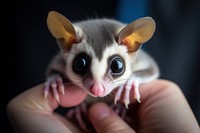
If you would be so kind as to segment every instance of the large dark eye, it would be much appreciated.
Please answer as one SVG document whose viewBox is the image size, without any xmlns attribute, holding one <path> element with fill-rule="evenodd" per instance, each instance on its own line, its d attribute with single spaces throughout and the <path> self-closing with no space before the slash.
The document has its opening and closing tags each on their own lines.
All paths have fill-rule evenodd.
<svg viewBox="0 0 200 133">
<path fill-rule="evenodd" d="M 118 56 L 114 57 L 111 61 L 110 70 L 111 68 L 111 74 L 115 75 L 119 75 L 123 73 L 124 71 L 124 63 L 122 59 L 119 57 Z"/>
<path fill-rule="evenodd" d="M 84 53 L 80 53 L 82 54 L 77 55 L 75 59 L 74 58 L 73 67 L 73 71 L 77 73 L 84 74 L 88 72 L 89 68 L 90 60 L 88 56 Z"/>
</svg>

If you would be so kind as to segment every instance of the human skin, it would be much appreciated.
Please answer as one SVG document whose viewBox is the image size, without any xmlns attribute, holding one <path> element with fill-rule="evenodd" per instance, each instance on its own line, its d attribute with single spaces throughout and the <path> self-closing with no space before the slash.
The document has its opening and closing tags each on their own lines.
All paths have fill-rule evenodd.
<svg viewBox="0 0 200 133">
<path fill-rule="evenodd" d="M 124 133 L 130 132 L 153 133 L 200 133 L 200 129 L 196 119 L 180 88 L 175 84 L 169 81 L 163 80 L 157 80 L 140 86 L 141 102 L 137 108 L 135 112 L 135 117 L 129 117 L 132 119 L 137 119 L 137 127 L 135 128 L 131 127 L 118 116 L 110 107 L 103 103 L 98 103 L 93 105 L 89 108 L 88 113 L 90 119 L 94 127 L 98 133 L 113 133 L 117 132 Z M 71 107 L 80 104 L 84 100 L 87 95 L 84 91 L 79 88 L 70 88 L 70 86 L 66 86 L 65 93 L 64 95 L 60 95 L 60 104 L 55 100 L 51 94 L 45 100 L 43 93 L 44 84 L 40 84 L 27 90 L 10 101 L 7 107 L 8 115 L 13 126 L 16 132 L 25 133 L 35 133 L 40 132 L 47 133 L 45 132 L 52 133 L 58 132 L 60 133 L 73 132 L 77 133 L 82 132 L 77 125 L 75 125 L 68 120 L 65 116 L 61 116 L 53 111 L 58 108 L 59 104 L 64 107 Z M 132 103 L 136 102 L 131 94 L 130 99 Z"/>
</svg>

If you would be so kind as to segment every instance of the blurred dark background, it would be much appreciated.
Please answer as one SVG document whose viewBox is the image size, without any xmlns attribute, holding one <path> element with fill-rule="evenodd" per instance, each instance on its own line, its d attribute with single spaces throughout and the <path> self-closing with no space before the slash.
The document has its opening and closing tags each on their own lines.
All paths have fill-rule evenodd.
<svg viewBox="0 0 200 133">
<path fill-rule="evenodd" d="M 36 0 L 18 1 L 12 1 L 9 7 L 9 32 L 11 44 L 11 62 L 9 83 L 9 87 L 6 93 L 2 98 L 3 106 L 3 122 L 5 125 L 5 132 L 13 132 L 9 122 L 5 111 L 7 103 L 14 97 L 32 86 L 45 81 L 45 71 L 48 64 L 52 58 L 57 52 L 59 50 L 54 38 L 52 37 L 47 28 L 46 23 L 46 19 L 47 15 L 50 10 L 55 10 L 63 14 L 71 21 L 77 21 L 92 18 L 100 18 L 104 17 L 113 18 L 123 22 L 128 23 L 137 18 L 145 16 L 149 16 L 153 17 L 157 24 L 157 29 L 152 39 L 147 43 L 142 48 L 152 55 L 159 64 L 161 71 L 161 78 L 168 79 L 178 84 L 182 89 L 199 123 L 200 123 L 200 80 L 199 76 L 200 72 L 200 13 L 200 0 L 175 0 L 171 1 L 161 0 L 109 0 L 105 1 L 99 0 L 90 1 L 90 0 L 81 1 L 75 0 L 71 1 L 65 0 Z"/>
</svg>

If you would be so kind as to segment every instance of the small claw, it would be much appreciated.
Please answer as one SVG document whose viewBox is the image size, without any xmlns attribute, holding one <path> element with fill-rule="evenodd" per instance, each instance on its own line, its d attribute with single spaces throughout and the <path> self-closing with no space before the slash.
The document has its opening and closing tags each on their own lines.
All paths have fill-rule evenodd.
<svg viewBox="0 0 200 133">
<path fill-rule="evenodd" d="M 44 95 L 45 99 L 47 99 L 48 93 L 48 91 L 44 91 Z"/>
<path fill-rule="evenodd" d="M 60 103 L 59 95 L 56 95 L 55 97 L 57 102 Z"/>
<path fill-rule="evenodd" d="M 121 98 L 117 96 L 115 96 L 114 103 L 116 105 L 118 100 Z"/>
<path fill-rule="evenodd" d="M 64 87 L 65 86 L 61 85 L 61 91 L 63 95 L 65 94 Z"/>
<path fill-rule="evenodd" d="M 59 91 L 62 92 L 63 96 L 65 93 L 64 88 L 65 90 L 63 83 L 63 81 L 61 77 L 58 77 L 57 80 L 59 88 Z"/>
<path fill-rule="evenodd" d="M 124 102 L 126 109 L 130 108 L 127 106 L 130 104 L 130 100 L 129 99 L 125 99 Z"/>
<path fill-rule="evenodd" d="M 141 103 L 141 102 L 140 98 L 136 98 L 139 103 Z"/>
<path fill-rule="evenodd" d="M 47 81 L 45 82 L 44 95 L 44 96 L 46 100 L 49 93 L 50 86 L 49 81 Z"/>
<path fill-rule="evenodd" d="M 124 86 L 120 86 L 117 91 L 115 95 L 114 103 L 116 106 L 118 99 L 119 101 L 122 93 L 122 89 L 123 91 Z"/>
<path fill-rule="evenodd" d="M 51 86 L 53 90 L 53 94 L 55 98 L 58 103 L 60 102 L 59 97 L 59 95 L 57 91 L 57 85 L 54 81 L 51 85 Z"/>
<path fill-rule="evenodd" d="M 128 109 L 128 106 L 130 102 L 130 91 L 132 87 L 131 86 L 129 81 L 125 87 L 125 91 L 124 102 L 126 108 Z"/>
<path fill-rule="evenodd" d="M 141 102 L 140 97 L 139 86 L 139 82 L 135 82 L 133 85 L 134 91 L 134 97 L 140 104 Z"/>
</svg>

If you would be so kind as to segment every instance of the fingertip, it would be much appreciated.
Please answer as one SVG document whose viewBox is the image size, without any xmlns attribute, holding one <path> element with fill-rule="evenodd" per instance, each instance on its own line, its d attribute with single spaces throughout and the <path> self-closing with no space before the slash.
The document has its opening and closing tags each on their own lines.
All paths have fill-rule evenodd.
<svg viewBox="0 0 200 133">
<path fill-rule="evenodd" d="M 93 105 L 92 105 L 89 110 L 89 116 L 92 121 L 97 121 L 101 120 L 111 114 L 111 109 L 104 103 L 97 103 Z"/>
<path fill-rule="evenodd" d="M 89 112 L 89 117 L 96 131 L 99 132 L 109 133 L 112 132 L 112 133 L 119 132 L 134 132 L 134 130 L 122 119 L 116 114 L 114 112 L 109 106 L 104 103 L 96 103 L 90 107 Z"/>
<path fill-rule="evenodd" d="M 60 97 L 60 105 L 64 107 L 70 107 L 75 106 L 79 104 L 84 101 L 85 97 L 86 99 L 87 94 L 84 90 L 78 87 L 72 86 L 66 86 L 65 89 L 65 94 L 61 94 Z"/>
</svg>

